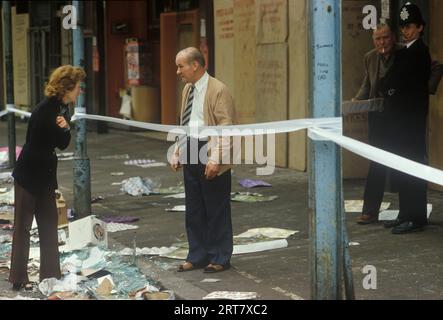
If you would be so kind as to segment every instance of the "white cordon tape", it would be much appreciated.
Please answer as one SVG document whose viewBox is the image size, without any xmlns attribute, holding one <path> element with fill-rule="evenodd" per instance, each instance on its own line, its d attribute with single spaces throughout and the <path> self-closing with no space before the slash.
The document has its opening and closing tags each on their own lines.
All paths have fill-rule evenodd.
<svg viewBox="0 0 443 320">
<path fill-rule="evenodd" d="M 30 116 L 31 118 L 31 114 L 32 113 L 28 112 L 18 109 L 14 108 L 12 105 L 7 105 L 7 111 L 10 112 L 14 112 L 14 113 L 22 115 L 29 118 Z"/>
<path fill-rule="evenodd" d="M 9 113 L 9 111 L 7 110 L 3 110 L 5 111 L 1 111 L 0 114 L 0 118 Z"/>
<path fill-rule="evenodd" d="M 372 146 L 342 135 L 342 118 L 301 119 L 232 126 L 215 126 L 199 127 L 199 131 L 211 130 L 211 134 L 221 136 L 240 136 L 253 135 L 260 131 L 264 134 L 269 133 L 284 133 L 307 129 L 309 137 L 314 140 L 326 140 L 331 141 L 352 152 L 370 160 L 427 181 L 443 186 L 443 171 L 429 166 L 424 165 Z M 80 113 L 75 113 L 71 120 L 74 121 L 78 119 L 87 119 L 117 123 L 136 127 L 148 130 L 167 132 L 190 133 L 189 127 L 155 124 L 95 115 L 91 115 Z M 29 112 L 25 112 L 8 106 L 7 111 L 31 116 Z"/>
<path fill-rule="evenodd" d="M 310 137 L 312 133 L 325 139 L 332 141 L 346 149 L 365 158 L 416 177 L 436 184 L 443 185 L 443 171 L 435 168 L 430 167 L 383 150 L 339 134 L 319 128 L 310 128 L 308 134 Z"/>
<path fill-rule="evenodd" d="M 221 126 L 201 126 L 196 129 L 196 133 L 201 133 L 202 136 L 207 136 L 204 131 L 211 131 L 211 136 L 246 136 L 260 134 L 272 134 L 292 132 L 313 127 L 317 127 L 337 129 L 341 129 L 342 117 L 335 117 L 333 118 L 303 119 L 287 120 L 243 125 Z M 78 119 L 86 119 L 110 122 L 132 126 L 148 130 L 160 131 L 164 132 L 194 134 L 192 127 L 185 126 L 164 125 L 120 119 L 111 117 L 79 113 L 75 113 L 70 121 L 75 121 Z M 257 133 L 258 130 L 262 132 Z"/>
</svg>

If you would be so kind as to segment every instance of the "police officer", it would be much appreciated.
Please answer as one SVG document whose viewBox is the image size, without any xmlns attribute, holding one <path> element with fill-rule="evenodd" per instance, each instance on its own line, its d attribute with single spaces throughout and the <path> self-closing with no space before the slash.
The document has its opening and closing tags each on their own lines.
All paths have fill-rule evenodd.
<svg viewBox="0 0 443 320">
<path fill-rule="evenodd" d="M 425 25 L 420 9 L 414 4 L 409 2 L 401 7 L 399 17 L 399 26 L 405 47 L 397 51 L 394 63 L 381 82 L 382 89 L 385 99 L 385 111 L 389 116 L 389 135 L 391 151 L 399 155 L 417 162 L 425 163 L 426 155 L 426 123 L 429 105 L 429 90 L 428 85 L 431 67 L 431 59 L 428 48 L 421 39 Z M 396 171 L 394 177 L 398 185 L 400 210 L 397 220 L 385 223 L 385 227 L 391 227 L 392 234 L 403 234 L 422 230 L 427 223 L 427 184 L 424 180 Z"/>
</svg>

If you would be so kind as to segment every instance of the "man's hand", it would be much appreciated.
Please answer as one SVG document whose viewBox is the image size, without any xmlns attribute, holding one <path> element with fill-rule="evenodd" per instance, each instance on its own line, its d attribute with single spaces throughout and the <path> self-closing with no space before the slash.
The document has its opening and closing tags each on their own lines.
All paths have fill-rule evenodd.
<svg viewBox="0 0 443 320">
<path fill-rule="evenodd" d="M 57 116 L 56 121 L 57 126 L 64 129 L 68 129 L 69 128 L 69 124 L 68 124 L 63 116 Z"/>
<path fill-rule="evenodd" d="M 179 156 L 174 154 L 172 157 L 170 165 L 172 170 L 175 172 L 177 172 L 179 168 L 183 167 L 182 166 L 180 162 L 179 161 Z"/>
<path fill-rule="evenodd" d="M 211 180 L 215 178 L 219 172 L 220 169 L 220 165 L 212 161 L 209 161 L 206 166 L 205 171 L 205 173 L 206 179 Z"/>
</svg>

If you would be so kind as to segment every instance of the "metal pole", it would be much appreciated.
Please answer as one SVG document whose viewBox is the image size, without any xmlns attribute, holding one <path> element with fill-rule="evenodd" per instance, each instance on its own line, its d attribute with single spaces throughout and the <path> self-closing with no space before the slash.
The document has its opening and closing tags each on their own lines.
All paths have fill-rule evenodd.
<svg viewBox="0 0 443 320">
<path fill-rule="evenodd" d="M 309 148 L 311 165 L 310 186 L 313 207 L 311 211 L 311 272 L 311 298 L 321 300 L 341 298 L 341 272 L 343 248 L 342 233 L 343 226 L 341 156 L 339 147 L 330 141 L 312 141 Z M 341 105 L 341 1 L 333 0 L 310 0 L 309 5 L 310 33 L 310 60 L 312 72 L 311 77 L 310 96 L 312 116 L 316 118 L 340 116 Z"/>
<path fill-rule="evenodd" d="M 14 107 L 14 94 L 13 71 L 12 41 L 11 14 L 11 8 L 10 1 L 2 1 L 3 15 L 3 33 L 4 55 L 6 79 L 6 106 Z M 16 156 L 16 150 L 15 113 L 8 113 L 8 140 L 9 162 L 9 168 L 13 168 L 15 166 Z"/>
<path fill-rule="evenodd" d="M 91 214 L 91 197 L 90 174 L 90 166 L 89 159 L 87 155 L 86 130 L 86 119 L 80 119 L 76 121 L 76 142 L 74 156 L 74 211 L 77 218 L 82 218 Z M 83 22 L 83 13 L 84 3 L 81 1 L 72 1 L 72 5 L 76 8 L 78 20 L 76 29 L 73 29 L 73 58 L 75 66 L 79 66 L 84 68 L 84 53 Z M 85 102 L 85 94 L 83 91 L 78 98 L 75 111 L 78 112 L 86 113 Z"/>
</svg>

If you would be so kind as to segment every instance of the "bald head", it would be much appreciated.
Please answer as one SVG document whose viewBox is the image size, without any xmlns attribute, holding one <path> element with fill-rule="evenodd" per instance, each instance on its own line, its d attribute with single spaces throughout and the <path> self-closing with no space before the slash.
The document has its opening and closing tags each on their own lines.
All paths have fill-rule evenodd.
<svg viewBox="0 0 443 320">
<path fill-rule="evenodd" d="M 205 59 L 203 55 L 200 50 L 194 47 L 189 47 L 180 51 L 176 56 L 177 74 L 181 77 L 183 82 L 187 83 L 191 83 L 195 84 L 205 73 Z"/>
</svg>

